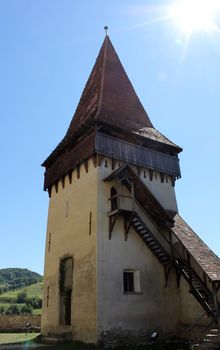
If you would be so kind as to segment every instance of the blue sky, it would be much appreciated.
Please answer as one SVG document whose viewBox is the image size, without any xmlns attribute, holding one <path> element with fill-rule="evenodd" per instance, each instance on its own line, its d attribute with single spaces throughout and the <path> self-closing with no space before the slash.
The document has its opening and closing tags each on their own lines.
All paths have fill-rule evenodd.
<svg viewBox="0 0 220 350">
<path fill-rule="evenodd" d="M 182 177 L 175 185 L 180 213 L 205 242 L 220 256 L 219 222 L 219 181 L 220 167 L 219 163 L 220 63 L 220 35 L 216 30 L 208 34 L 202 30 L 194 32 L 186 46 L 185 37 L 173 20 L 157 21 L 158 17 L 163 17 L 167 6 L 175 1 L 159 1 L 147 0 L 143 1 L 115 0 L 108 1 L 98 0 L 88 1 L 58 0 L 0 0 L 0 40 L 1 44 L 0 67 L 1 143 L 0 147 L 1 157 L 1 218 L 0 222 L 1 242 L 0 268 L 11 267 L 24 267 L 43 273 L 45 239 L 48 203 L 48 195 L 43 190 L 43 169 L 40 165 L 65 134 L 76 107 L 84 86 L 104 38 L 104 25 L 108 25 L 111 40 L 135 88 L 155 127 L 185 150 L 180 155 Z M 220 17 L 217 12 L 215 24 L 219 25 Z"/>
</svg>

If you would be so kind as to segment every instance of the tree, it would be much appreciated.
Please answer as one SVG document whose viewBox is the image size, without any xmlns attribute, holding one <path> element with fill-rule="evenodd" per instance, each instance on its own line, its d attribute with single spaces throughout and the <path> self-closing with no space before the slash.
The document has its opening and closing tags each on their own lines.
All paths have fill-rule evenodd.
<svg viewBox="0 0 220 350">
<path fill-rule="evenodd" d="M 28 299 L 27 293 L 24 291 L 17 294 L 17 303 L 26 303 Z"/>
</svg>

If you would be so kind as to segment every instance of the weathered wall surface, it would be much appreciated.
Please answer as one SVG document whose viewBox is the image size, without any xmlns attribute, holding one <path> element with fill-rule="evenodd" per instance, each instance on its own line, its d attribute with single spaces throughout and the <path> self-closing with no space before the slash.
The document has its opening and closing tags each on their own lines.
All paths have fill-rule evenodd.
<svg viewBox="0 0 220 350">
<path fill-rule="evenodd" d="M 189 288 L 185 280 L 181 278 L 180 288 L 177 288 L 176 274 L 174 269 L 170 271 L 167 289 L 165 284 L 164 268 L 138 235 L 131 227 L 129 231 L 128 240 L 125 242 L 123 218 L 119 217 L 114 227 L 111 240 L 109 240 L 109 232 L 110 190 L 113 185 L 122 194 L 128 194 L 127 189 L 116 181 L 108 182 L 103 182 L 104 178 L 112 172 L 111 161 L 105 158 L 100 167 L 95 168 L 90 159 L 88 174 L 81 165 L 80 178 L 77 178 L 77 171 L 72 172 L 72 184 L 66 176 L 64 188 L 60 181 L 57 192 L 53 186 L 50 202 L 47 232 L 45 266 L 45 284 L 43 304 L 42 333 L 72 331 L 73 338 L 89 342 L 96 342 L 100 335 L 126 335 L 130 332 L 137 336 L 155 330 L 168 334 L 176 332 L 180 324 L 191 324 L 203 313 L 203 309 L 189 292 Z M 60 310 L 59 271 L 60 260 L 66 257 L 73 257 L 72 326 L 64 326 L 60 324 Z M 169 177 L 164 183 L 160 183 L 159 174 L 150 181 L 147 169 L 145 176 L 141 172 L 141 178 L 147 185 L 165 208 L 171 210 L 177 210 L 175 194 Z M 124 293 L 123 286 L 123 273 L 124 269 L 139 270 L 141 289 L 139 293 Z M 139 214 L 157 238 L 161 240 L 161 234 L 149 218 L 140 210 Z M 164 249 L 169 250 L 169 246 L 163 241 Z M 201 323 L 206 323 L 208 319 L 204 318 Z M 116 168 L 123 164 L 117 162 Z M 92 213 L 92 218 L 90 226 L 90 213 Z"/>
<path fill-rule="evenodd" d="M 156 172 L 153 172 L 153 178 L 154 179 L 150 180 L 149 170 L 146 169 L 145 171 L 142 171 L 140 176 L 141 180 L 145 183 L 148 188 L 154 195 L 164 208 L 171 211 L 178 212 L 177 202 L 176 200 L 175 189 L 172 184 L 170 176 L 164 176 L 164 182 L 161 182 L 160 174 Z"/>
<path fill-rule="evenodd" d="M 165 332 L 172 332 L 181 320 L 181 313 L 180 292 L 176 287 L 176 280 L 175 273 L 172 271 L 169 278 L 169 287 L 165 288 L 164 268 L 153 254 L 133 229 L 131 228 L 128 234 L 128 240 L 125 241 L 123 221 L 120 217 L 115 224 L 111 240 L 109 240 L 109 219 L 107 214 L 110 210 L 110 189 L 112 185 L 121 193 L 128 194 L 127 190 L 122 186 L 118 185 L 118 181 L 113 181 L 105 183 L 102 181 L 112 170 L 103 166 L 100 169 L 99 177 L 98 228 L 98 241 L 97 245 L 98 257 L 98 327 L 99 333 L 113 332 L 117 329 L 121 329 L 121 332 L 131 330 L 137 334 L 142 332 L 156 329 Z M 137 293 L 127 294 L 123 292 L 123 269 L 140 270 L 141 293 Z M 174 208 L 176 203 L 174 199 L 174 204 L 169 206 Z"/>
<path fill-rule="evenodd" d="M 57 194 L 53 185 L 49 208 L 49 212 L 47 230 L 45 263 L 45 275 L 42 320 L 42 333 L 55 332 L 71 331 L 75 339 L 87 341 L 96 341 L 96 233 L 97 211 L 97 170 L 90 159 L 88 166 L 88 171 L 87 173 L 83 164 L 80 169 L 80 178 L 77 178 L 77 172 L 73 170 L 71 183 L 66 175 L 64 189 L 60 181 Z M 60 260 L 66 257 L 73 257 L 73 278 L 71 326 L 62 326 L 60 323 L 60 311 L 59 268 Z M 89 224 L 90 216 L 91 212 L 91 225 Z M 49 298 L 48 295 L 48 286 L 49 288 Z"/>
<path fill-rule="evenodd" d="M 110 190 L 113 185 L 120 194 L 129 194 L 126 189 L 115 180 L 108 182 L 101 181 L 112 172 L 111 167 L 102 166 L 99 170 L 98 219 L 97 253 L 98 309 L 98 318 L 97 325 L 99 334 L 104 334 L 117 335 L 117 330 L 126 335 L 130 331 L 137 334 L 143 334 L 148 331 L 159 330 L 160 333 L 171 334 L 177 333 L 180 325 L 190 325 L 205 312 L 200 305 L 189 292 L 189 287 L 183 277 L 181 279 L 180 288 L 177 287 L 176 273 L 174 268 L 170 271 L 167 288 L 165 286 L 164 268 L 153 254 L 133 229 L 129 230 L 127 242 L 125 240 L 123 222 L 122 218 L 119 216 L 114 227 L 111 240 L 109 240 L 109 221 L 108 212 L 110 212 Z M 175 210 L 176 206 L 176 200 L 174 190 L 170 183 L 161 183 L 158 186 L 158 179 L 151 182 L 151 189 L 155 196 L 159 199 L 155 192 L 156 191 L 160 192 L 160 202 L 165 204 L 167 199 L 167 209 Z M 140 270 L 141 293 L 137 293 L 127 294 L 123 292 L 123 269 Z M 164 242 L 158 229 L 146 215 L 141 212 L 137 206 L 136 210 L 156 237 L 162 242 L 165 249 L 169 251 L 169 246 Z M 208 320 L 205 316 L 199 324 L 207 324 Z M 165 186 L 165 190 L 161 191 L 160 186 Z M 144 178 L 142 182 L 151 180 Z"/>
<path fill-rule="evenodd" d="M 203 318 L 197 322 L 197 325 L 203 325 L 203 326 L 207 325 L 211 322 L 211 318 L 208 318 L 206 314 L 205 316 L 205 311 L 199 303 L 192 294 L 189 293 L 189 286 L 183 277 L 181 277 L 180 289 L 181 297 L 181 312 L 182 310 L 181 319 L 181 324 L 190 326 L 201 317 Z M 204 315 L 204 317 L 201 316 Z"/>
<path fill-rule="evenodd" d="M 39 315 L 0 315 L 0 330 L 3 329 L 16 329 L 25 328 L 27 322 L 30 322 L 32 327 L 40 327 L 41 325 L 41 316 Z"/>
</svg>

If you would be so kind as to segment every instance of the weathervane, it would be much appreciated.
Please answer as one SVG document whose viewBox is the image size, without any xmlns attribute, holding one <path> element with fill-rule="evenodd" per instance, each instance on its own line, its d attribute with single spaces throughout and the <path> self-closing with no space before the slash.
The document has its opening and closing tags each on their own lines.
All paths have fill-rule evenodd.
<svg viewBox="0 0 220 350">
<path fill-rule="evenodd" d="M 105 26 L 104 29 L 106 33 L 106 37 L 108 34 L 108 28 L 109 30 L 108 26 Z"/>
</svg>

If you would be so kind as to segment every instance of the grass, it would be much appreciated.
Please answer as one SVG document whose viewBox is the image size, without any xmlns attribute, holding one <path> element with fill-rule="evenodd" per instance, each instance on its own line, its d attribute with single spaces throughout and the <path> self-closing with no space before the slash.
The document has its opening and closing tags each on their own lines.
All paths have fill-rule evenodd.
<svg viewBox="0 0 220 350">
<path fill-rule="evenodd" d="M 41 315 L 42 313 L 42 309 L 33 309 L 33 315 Z"/>
<path fill-rule="evenodd" d="M 12 303 L 3 303 L 0 302 L 0 306 L 2 306 L 6 308 L 10 306 Z M 20 305 L 22 306 L 26 304 L 23 303 L 21 304 L 17 304 Z M 14 304 L 15 304 L 17 303 L 13 303 Z"/>
<path fill-rule="evenodd" d="M 12 291 L 8 291 L 4 293 L 0 294 L 0 307 L 2 306 L 6 308 L 7 308 L 12 304 L 16 304 L 20 307 L 19 308 L 26 304 L 17 304 L 17 297 L 18 293 L 25 292 L 27 293 L 28 298 L 35 297 L 42 298 L 43 290 L 43 282 L 39 282 L 28 286 L 26 286 Z M 33 312 L 34 315 L 41 315 L 41 309 L 34 309 Z"/>
<path fill-rule="evenodd" d="M 43 288 L 43 282 L 37 282 L 39 283 L 31 284 L 33 285 L 23 287 L 12 291 L 12 290 L 1 294 L 0 297 L 0 303 L 2 300 L 3 302 L 5 298 L 11 299 L 13 303 L 13 300 L 16 300 L 17 296 L 18 293 L 25 292 L 27 293 L 28 297 L 32 297 L 36 296 L 37 297 L 42 298 Z"/>
<path fill-rule="evenodd" d="M 36 339 L 37 335 L 38 336 L 40 335 L 36 333 L 28 333 L 27 335 L 24 333 L 0 333 L 0 344 L 4 344 L 15 343 L 21 342 L 28 341 Z"/>
</svg>

